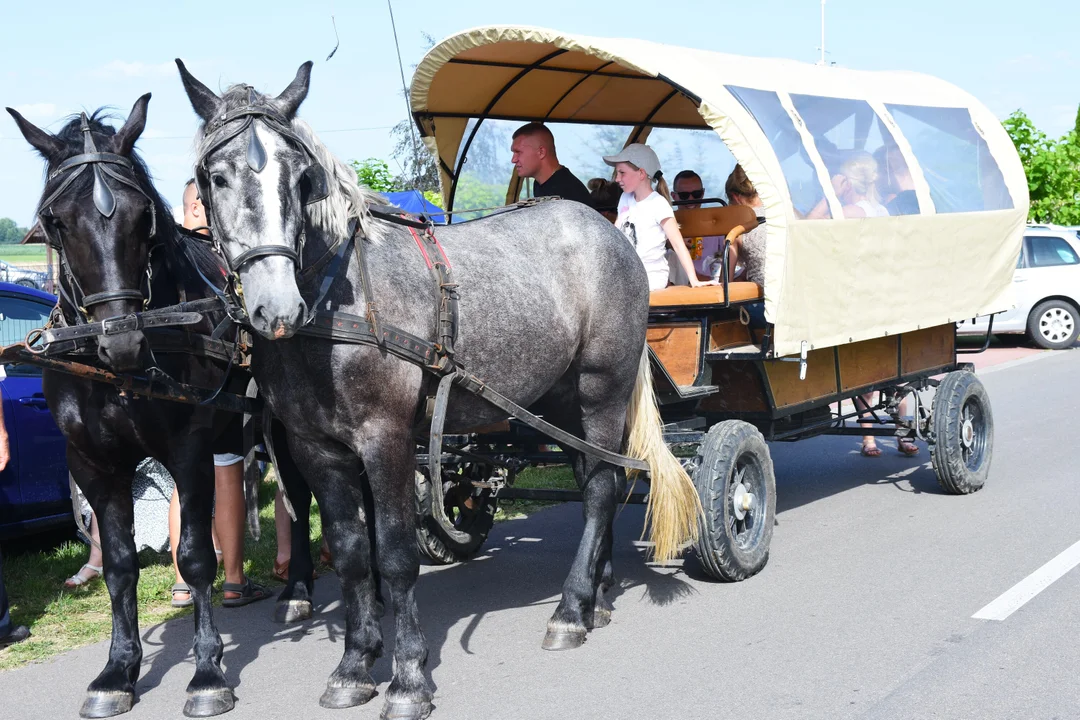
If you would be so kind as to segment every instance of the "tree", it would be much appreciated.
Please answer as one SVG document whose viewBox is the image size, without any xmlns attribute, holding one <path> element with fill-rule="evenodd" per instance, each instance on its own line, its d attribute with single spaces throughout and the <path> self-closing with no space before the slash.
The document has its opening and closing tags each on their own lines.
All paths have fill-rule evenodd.
<svg viewBox="0 0 1080 720">
<path fill-rule="evenodd" d="M 1017 109 L 1003 123 L 1017 150 L 1028 180 L 1030 199 L 1030 218 L 1037 222 L 1047 222 L 1067 225 L 1080 224 L 1080 110 L 1077 117 L 1077 127 L 1057 140 L 1052 140 L 1039 130 L 1023 111 Z"/>
<path fill-rule="evenodd" d="M 19 227 L 14 220 L 7 218 L 0 218 L 0 244 L 12 244 L 19 243 L 28 231 L 26 228 Z"/>
<path fill-rule="evenodd" d="M 375 158 L 369 158 L 363 162 L 352 160 L 351 165 L 357 173 L 359 183 L 376 192 L 391 192 L 399 189 L 394 177 L 390 171 L 388 164 L 383 160 Z"/>
</svg>

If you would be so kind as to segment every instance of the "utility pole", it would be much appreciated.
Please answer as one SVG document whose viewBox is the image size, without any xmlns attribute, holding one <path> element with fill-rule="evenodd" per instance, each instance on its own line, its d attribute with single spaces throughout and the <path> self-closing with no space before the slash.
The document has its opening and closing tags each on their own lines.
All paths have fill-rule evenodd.
<svg viewBox="0 0 1080 720">
<path fill-rule="evenodd" d="M 826 0 L 821 0 L 821 30 L 820 53 L 820 58 L 818 64 L 823 66 L 826 64 L 825 55 L 825 12 Z"/>
</svg>

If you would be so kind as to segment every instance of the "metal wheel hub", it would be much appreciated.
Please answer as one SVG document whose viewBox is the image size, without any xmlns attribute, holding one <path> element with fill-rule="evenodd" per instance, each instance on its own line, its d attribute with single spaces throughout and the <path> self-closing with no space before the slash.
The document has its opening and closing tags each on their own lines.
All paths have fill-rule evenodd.
<svg viewBox="0 0 1080 720">
<path fill-rule="evenodd" d="M 973 446 L 975 438 L 975 433 L 974 426 L 971 415 L 965 412 L 961 427 L 961 440 L 964 446 L 969 449 Z"/>
<path fill-rule="evenodd" d="M 1053 342 L 1058 342 L 1068 337 L 1072 332 L 1074 325 L 1074 319 L 1070 313 L 1061 308 L 1053 308 L 1045 313 L 1040 320 L 1040 329 L 1043 336 L 1047 339 Z"/>
<path fill-rule="evenodd" d="M 738 482 L 734 490 L 732 499 L 733 513 L 738 520 L 743 520 L 750 511 L 754 508 L 755 502 L 755 496 L 747 490 L 746 486 L 742 482 Z"/>
</svg>

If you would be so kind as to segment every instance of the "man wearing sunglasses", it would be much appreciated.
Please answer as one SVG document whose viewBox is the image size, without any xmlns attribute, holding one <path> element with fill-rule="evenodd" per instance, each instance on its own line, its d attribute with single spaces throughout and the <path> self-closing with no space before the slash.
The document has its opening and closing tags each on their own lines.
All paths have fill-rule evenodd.
<svg viewBox="0 0 1080 720">
<path fill-rule="evenodd" d="M 716 255 L 723 243 L 723 238 L 712 236 L 707 237 L 689 237 L 685 239 L 698 275 L 700 279 L 719 279 L 719 260 Z M 672 194 L 676 210 L 693 210 L 702 207 L 700 202 L 705 196 L 702 179 L 694 170 L 683 170 L 676 175 L 672 184 Z M 669 280 L 674 285 L 688 285 L 689 281 L 678 262 L 669 262 L 671 269 Z"/>
</svg>

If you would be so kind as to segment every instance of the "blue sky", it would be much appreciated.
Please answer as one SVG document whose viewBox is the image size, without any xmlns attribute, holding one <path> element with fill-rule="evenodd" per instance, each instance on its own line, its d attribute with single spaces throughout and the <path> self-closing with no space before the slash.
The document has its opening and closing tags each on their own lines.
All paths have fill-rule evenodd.
<svg viewBox="0 0 1080 720">
<path fill-rule="evenodd" d="M 111 2 L 103 4 L 4 1 L 0 10 L 0 105 L 18 107 L 32 122 L 56 130 L 60 117 L 109 104 L 125 115 L 139 94 L 153 92 L 147 129 L 139 145 L 165 198 L 175 204 L 192 169 L 191 139 L 197 125 L 171 60 L 178 55 L 212 89 L 243 81 L 276 94 L 290 81 L 301 61 L 316 60 L 311 92 L 300 112 L 342 159 L 389 158 L 389 128 L 406 114 L 385 0 L 282 2 Z M 1080 4 L 1074 0 L 1028 0 L 1022 3 L 993 0 L 827 0 L 827 44 L 830 60 L 850 68 L 911 70 L 937 75 L 973 93 L 1001 117 L 1021 106 L 1043 130 L 1057 137 L 1071 127 L 1080 101 Z M 498 2 L 491 0 L 394 0 L 406 76 L 427 49 L 421 32 L 440 38 L 477 25 L 504 23 L 538 25 L 591 35 L 638 38 L 746 55 L 783 57 L 813 62 L 818 57 L 819 0 L 761 0 L 739 3 L 717 0 L 664 2 L 561 0 Z M 29 225 L 42 184 L 42 165 L 5 112 L 0 118 L 0 215 Z M 335 43 L 330 16 L 335 15 L 342 45 L 330 63 L 323 61 Z"/>
</svg>

